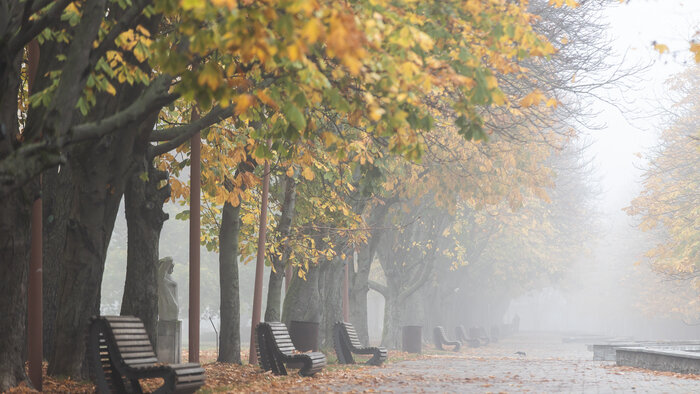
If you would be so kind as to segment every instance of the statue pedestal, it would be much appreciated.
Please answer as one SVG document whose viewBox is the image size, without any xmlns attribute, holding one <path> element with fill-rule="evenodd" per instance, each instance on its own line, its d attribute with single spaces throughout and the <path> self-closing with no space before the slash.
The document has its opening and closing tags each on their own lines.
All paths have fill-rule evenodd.
<svg viewBox="0 0 700 394">
<path fill-rule="evenodd" d="M 163 320 L 159 320 L 157 324 L 157 347 L 156 351 L 157 357 L 160 362 L 171 363 L 181 363 L 181 321 L 177 320 L 171 321 Z"/>
</svg>

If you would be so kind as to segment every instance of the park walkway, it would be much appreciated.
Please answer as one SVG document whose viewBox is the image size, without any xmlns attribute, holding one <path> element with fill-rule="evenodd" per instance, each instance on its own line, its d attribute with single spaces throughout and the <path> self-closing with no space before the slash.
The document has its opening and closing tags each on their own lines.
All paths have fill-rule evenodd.
<svg viewBox="0 0 700 394">
<path fill-rule="evenodd" d="M 685 375 L 616 366 L 614 362 L 592 361 L 592 355 L 582 343 L 563 343 L 560 335 L 521 333 L 481 348 L 463 348 L 460 352 L 436 351 L 430 346 L 424 346 L 425 354 L 418 357 L 398 352 L 390 352 L 390 362 L 380 367 L 359 365 L 343 366 L 333 363 L 314 377 L 303 378 L 294 373 L 287 376 L 277 376 L 263 372 L 255 365 L 222 364 L 215 362 L 215 350 L 202 352 L 202 361 L 207 374 L 207 382 L 201 393 L 299 392 L 429 392 L 476 393 L 700 393 L 700 375 Z M 46 377 L 44 388 L 46 393 L 94 393 L 94 387 L 88 382 L 79 382 Z M 10 392 L 14 394 L 36 392 L 25 387 L 18 387 Z M 524 356 L 517 355 L 516 352 L 525 352 Z"/>
<path fill-rule="evenodd" d="M 608 393 L 643 392 L 654 393 L 700 393 L 700 376 L 655 372 L 625 367 L 617 367 L 614 362 L 592 361 L 592 355 L 582 343 L 562 343 L 561 336 L 554 335 L 522 333 L 485 347 L 475 349 L 463 348 L 459 353 L 443 352 L 437 355 L 428 354 L 421 359 L 396 363 L 374 370 L 374 384 L 367 385 L 337 384 L 326 388 L 332 391 L 364 391 L 369 390 L 399 392 L 436 392 L 517 393 L 521 392 Z M 525 356 L 519 356 L 514 352 L 525 352 Z"/>
</svg>

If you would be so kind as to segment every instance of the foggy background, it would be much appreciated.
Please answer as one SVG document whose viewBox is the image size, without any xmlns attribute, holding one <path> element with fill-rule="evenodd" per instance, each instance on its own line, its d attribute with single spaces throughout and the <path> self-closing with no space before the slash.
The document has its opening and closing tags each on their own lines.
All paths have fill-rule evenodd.
<svg viewBox="0 0 700 394">
<path fill-rule="evenodd" d="M 602 15 L 609 25 L 608 34 L 613 51 L 609 55 L 610 63 L 630 67 L 647 67 L 644 71 L 616 88 L 597 91 L 593 111 L 598 113 L 593 123 L 600 126 L 582 130 L 591 145 L 585 153 L 590 160 L 596 182 L 598 215 L 595 236 L 585 245 L 589 254 L 572 257 L 570 269 L 557 284 L 512 300 L 503 318 L 506 323 L 516 315 L 520 318 L 520 330 L 555 331 L 565 333 L 587 333 L 620 336 L 632 336 L 638 339 L 686 339 L 700 335 L 700 322 L 683 321 L 679 316 L 662 316 L 650 306 L 650 286 L 664 286 L 673 292 L 673 285 L 650 270 L 642 255 L 654 242 L 654 233 L 644 233 L 635 228 L 636 220 L 622 211 L 641 190 L 641 177 L 646 163 L 644 158 L 650 147 L 654 146 L 667 119 L 664 111 L 672 102 L 665 85 L 667 79 L 683 70 L 693 62 L 687 48 L 688 42 L 700 27 L 700 1 L 655 1 L 635 0 L 627 4 L 612 6 Z M 174 219 L 177 213 L 188 208 L 169 202 L 165 207 L 170 216 L 163 229 L 160 244 L 160 257 L 172 256 L 175 263 L 173 277 L 178 283 L 184 347 L 187 339 L 188 262 L 188 222 Z M 126 266 L 126 221 L 121 208 L 110 244 L 102 287 L 102 314 L 119 314 Z M 201 248 L 202 348 L 213 348 L 216 343 L 212 324 L 218 329 L 219 292 L 218 255 Z M 240 262 L 241 338 L 244 343 L 249 341 L 254 274 L 254 262 Z M 370 341 L 377 344 L 381 338 L 384 301 L 380 293 L 370 290 L 368 316 Z M 652 49 L 653 40 L 668 45 L 671 53 L 662 55 Z M 372 279 L 381 282 L 381 268 L 374 263 Z M 269 274 L 269 267 L 265 268 L 265 279 Z"/>
</svg>

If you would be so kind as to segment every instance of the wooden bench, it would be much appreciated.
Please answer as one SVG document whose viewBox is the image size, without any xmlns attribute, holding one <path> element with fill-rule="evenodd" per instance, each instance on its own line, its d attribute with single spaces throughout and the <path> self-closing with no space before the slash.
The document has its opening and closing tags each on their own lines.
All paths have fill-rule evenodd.
<svg viewBox="0 0 700 394">
<path fill-rule="evenodd" d="M 433 331 L 434 342 L 437 349 L 444 350 L 443 345 L 454 346 L 453 351 L 459 351 L 461 347 L 461 343 L 458 341 L 451 341 L 447 339 L 443 326 L 436 326 Z"/>
<path fill-rule="evenodd" d="M 192 393 L 196 391 L 204 384 L 205 378 L 204 370 L 198 363 L 174 364 L 170 365 L 158 362 L 144 326 L 139 318 L 132 316 L 92 316 L 88 336 L 88 351 L 90 374 L 98 393 L 125 393 L 130 392 L 139 393 L 143 392 L 138 379 L 162 378 L 165 383 L 153 393 Z"/>
<path fill-rule="evenodd" d="M 477 339 L 473 339 L 468 337 L 464 328 L 465 327 L 461 325 L 457 325 L 456 328 L 456 339 L 462 343 L 467 344 L 471 347 L 479 347 L 481 342 Z"/>
<path fill-rule="evenodd" d="M 490 339 L 486 333 L 485 329 L 482 327 L 471 327 L 469 330 L 469 337 L 472 339 L 478 340 L 480 343 L 480 345 L 486 345 L 490 343 Z"/>
<path fill-rule="evenodd" d="M 360 342 L 354 327 L 351 323 L 338 321 L 334 326 L 333 338 L 335 351 L 340 364 L 354 364 L 355 362 L 352 353 L 361 354 L 372 354 L 373 356 L 365 364 L 380 366 L 387 358 L 388 353 L 386 348 L 382 347 L 363 347 Z"/>
<path fill-rule="evenodd" d="M 299 374 L 303 376 L 311 376 L 319 372 L 326 364 L 326 358 L 324 354 L 320 352 L 316 352 L 298 353 L 291 340 L 286 325 L 280 322 L 261 322 L 256 327 L 256 343 L 259 363 L 261 368 L 266 371 L 271 371 L 276 375 L 287 375 L 286 365 L 291 368 L 290 364 L 301 364 Z"/>
</svg>

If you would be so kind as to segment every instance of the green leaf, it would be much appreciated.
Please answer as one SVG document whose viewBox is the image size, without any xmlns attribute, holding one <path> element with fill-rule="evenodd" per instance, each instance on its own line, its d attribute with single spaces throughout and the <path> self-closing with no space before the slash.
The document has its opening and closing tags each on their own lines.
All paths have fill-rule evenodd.
<svg viewBox="0 0 700 394">
<path fill-rule="evenodd" d="M 282 111 L 289 123 L 296 129 L 300 131 L 304 130 L 306 127 L 306 121 L 302 113 L 297 106 L 291 102 L 287 102 L 282 106 Z"/>
<path fill-rule="evenodd" d="M 179 220 L 188 220 L 190 216 L 190 212 L 189 210 L 185 210 L 181 212 L 180 212 L 177 214 L 176 214 L 175 218 Z"/>
</svg>

